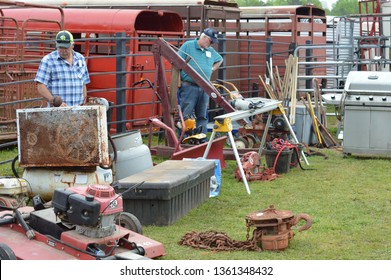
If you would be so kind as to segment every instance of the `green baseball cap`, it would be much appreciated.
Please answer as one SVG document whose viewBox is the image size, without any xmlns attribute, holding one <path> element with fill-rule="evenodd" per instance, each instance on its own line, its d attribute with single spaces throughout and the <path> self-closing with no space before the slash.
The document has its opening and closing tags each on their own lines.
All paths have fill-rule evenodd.
<svg viewBox="0 0 391 280">
<path fill-rule="evenodd" d="M 58 32 L 56 36 L 56 48 L 69 48 L 74 42 L 73 36 L 69 31 L 63 30 L 59 32 Z"/>
</svg>

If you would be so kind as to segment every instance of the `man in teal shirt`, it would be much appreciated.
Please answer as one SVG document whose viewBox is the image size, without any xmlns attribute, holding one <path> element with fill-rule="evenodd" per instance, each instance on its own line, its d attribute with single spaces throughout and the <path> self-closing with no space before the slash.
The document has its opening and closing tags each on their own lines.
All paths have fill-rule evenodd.
<svg viewBox="0 0 391 280">
<path fill-rule="evenodd" d="M 197 72 L 206 79 L 210 80 L 212 73 L 219 68 L 223 61 L 222 56 L 210 45 L 213 43 L 218 43 L 217 35 L 217 31 L 211 28 L 206 28 L 200 36 L 200 37 L 186 42 L 179 48 L 179 54 L 184 60 L 188 61 L 189 65 Z M 182 114 L 185 119 L 195 115 L 197 128 L 202 127 L 201 132 L 207 134 L 207 122 L 208 124 L 207 112 L 209 101 L 209 96 L 189 77 L 187 73 L 182 70 L 180 74 L 181 80 L 181 85 L 178 91 L 179 104 L 181 105 Z"/>
</svg>

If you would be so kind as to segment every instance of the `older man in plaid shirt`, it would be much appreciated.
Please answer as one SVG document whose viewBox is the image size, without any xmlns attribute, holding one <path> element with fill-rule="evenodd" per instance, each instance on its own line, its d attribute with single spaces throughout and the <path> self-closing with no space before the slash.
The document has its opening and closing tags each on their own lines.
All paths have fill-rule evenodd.
<svg viewBox="0 0 391 280">
<path fill-rule="evenodd" d="M 49 102 L 50 106 L 52 106 L 56 96 L 60 96 L 63 102 L 55 106 L 76 106 L 81 105 L 86 102 L 87 92 L 86 84 L 90 83 L 90 79 L 84 56 L 73 50 L 74 42 L 73 36 L 70 32 L 63 30 L 56 35 L 56 50 L 47 55 L 42 59 L 35 78 L 39 94 Z"/>
</svg>

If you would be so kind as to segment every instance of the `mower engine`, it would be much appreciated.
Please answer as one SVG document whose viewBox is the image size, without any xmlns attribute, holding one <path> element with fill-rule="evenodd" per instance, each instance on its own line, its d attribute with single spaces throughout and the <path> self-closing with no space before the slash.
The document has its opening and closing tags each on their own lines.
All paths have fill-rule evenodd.
<svg viewBox="0 0 391 280">
<path fill-rule="evenodd" d="M 90 185 L 86 187 L 69 188 L 64 190 L 55 189 L 54 193 L 52 203 L 56 216 L 59 217 L 64 225 L 68 224 L 72 224 L 76 226 L 76 232 L 91 238 L 101 238 L 110 236 L 116 231 L 115 219 L 116 215 L 123 211 L 123 204 L 122 197 L 116 195 L 113 187 L 104 185 Z"/>
<path fill-rule="evenodd" d="M 10 207 L 11 208 L 21 206 L 25 206 L 24 200 L 27 196 L 28 192 L 28 188 L 27 181 L 21 178 L 17 178 L 1 177 L 0 180 L 0 206 Z"/>
</svg>

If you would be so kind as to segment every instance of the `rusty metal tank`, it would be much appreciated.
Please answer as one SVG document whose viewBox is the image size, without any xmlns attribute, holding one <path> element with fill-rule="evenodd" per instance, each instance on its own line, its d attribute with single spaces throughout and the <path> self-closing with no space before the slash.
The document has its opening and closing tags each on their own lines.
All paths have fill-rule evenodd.
<svg viewBox="0 0 391 280">
<path fill-rule="evenodd" d="M 51 200 L 54 190 L 72 187 L 85 186 L 91 184 L 110 185 L 114 179 L 110 167 L 110 161 L 108 145 L 108 136 L 106 106 L 97 105 L 91 106 L 57 107 L 17 109 L 17 117 L 19 166 L 24 168 L 23 177 L 29 184 L 29 197 L 39 195 L 46 201 Z"/>
<path fill-rule="evenodd" d="M 109 166 L 110 162 L 108 150 L 108 138 L 106 108 L 102 106 L 93 105 L 95 106 L 84 106 L 49 108 L 39 108 L 17 109 L 17 116 L 18 143 L 19 157 L 19 165 L 26 168 L 35 167 L 91 167 L 92 170 L 97 166 Z"/>
<path fill-rule="evenodd" d="M 246 215 L 246 223 L 248 231 L 248 236 L 251 227 L 255 227 L 253 234 L 253 241 L 264 250 L 283 250 L 287 248 L 290 240 L 294 237 L 294 233 L 291 228 L 296 225 L 303 219 L 306 223 L 297 229 L 300 232 L 309 229 L 312 225 L 312 220 L 308 214 L 302 213 L 295 216 L 293 212 L 288 210 L 277 210 L 272 204 L 266 209 L 250 213 L 251 214 Z"/>
</svg>

